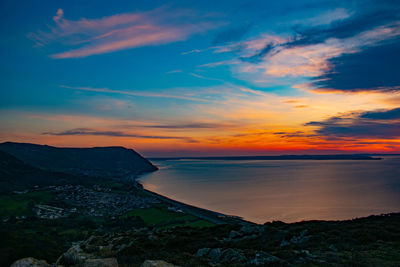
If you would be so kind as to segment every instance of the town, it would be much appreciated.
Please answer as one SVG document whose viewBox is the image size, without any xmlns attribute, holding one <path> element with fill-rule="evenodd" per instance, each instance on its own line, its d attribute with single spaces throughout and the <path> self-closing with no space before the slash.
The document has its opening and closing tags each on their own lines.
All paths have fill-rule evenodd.
<svg viewBox="0 0 400 267">
<path fill-rule="evenodd" d="M 43 219 L 56 219 L 70 216 L 72 214 L 76 213 L 89 216 L 94 216 L 98 217 L 105 216 L 113 218 L 124 214 L 132 209 L 143 208 L 148 208 L 153 204 L 162 203 L 157 198 L 149 196 L 139 196 L 134 189 L 120 192 L 115 192 L 111 189 L 97 185 L 91 187 L 87 187 L 82 185 L 62 185 L 58 186 L 36 187 L 32 190 L 18 191 L 13 194 L 22 195 L 30 192 L 47 191 L 56 194 L 53 203 L 45 205 L 41 204 L 36 204 L 33 208 L 33 212 L 36 217 Z M 22 216 L 17 219 L 25 219 L 25 216 Z"/>
</svg>

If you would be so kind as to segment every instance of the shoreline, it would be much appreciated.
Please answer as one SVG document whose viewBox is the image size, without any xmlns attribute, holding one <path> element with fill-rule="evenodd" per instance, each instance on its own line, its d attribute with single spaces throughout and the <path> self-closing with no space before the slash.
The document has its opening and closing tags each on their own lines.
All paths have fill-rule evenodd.
<svg viewBox="0 0 400 267">
<path fill-rule="evenodd" d="M 165 203 L 170 204 L 184 211 L 184 212 L 209 221 L 214 223 L 218 225 L 223 224 L 258 225 L 259 224 L 246 220 L 240 216 L 230 215 L 225 214 L 207 209 L 202 208 L 198 207 L 178 201 L 163 195 L 154 192 L 144 188 L 142 184 L 137 181 L 135 181 L 137 185 L 140 185 L 138 189 L 156 198 Z"/>
<path fill-rule="evenodd" d="M 377 214 L 372 214 L 364 216 L 340 220 L 336 220 L 334 219 L 330 220 L 318 219 L 302 220 L 293 222 L 285 222 L 277 220 L 266 221 L 260 224 L 246 220 L 239 216 L 233 215 L 229 215 L 207 209 L 202 208 L 198 207 L 175 200 L 163 195 L 149 190 L 144 188 L 142 184 L 137 181 L 135 181 L 140 187 L 138 189 L 164 202 L 171 204 L 187 213 L 192 215 L 209 221 L 214 223 L 218 225 L 226 224 L 235 225 L 249 225 L 260 226 L 268 223 L 279 222 L 290 225 L 308 222 L 346 222 L 363 219 L 374 217 L 384 217 L 396 215 L 400 215 L 400 210 L 393 212 Z"/>
</svg>

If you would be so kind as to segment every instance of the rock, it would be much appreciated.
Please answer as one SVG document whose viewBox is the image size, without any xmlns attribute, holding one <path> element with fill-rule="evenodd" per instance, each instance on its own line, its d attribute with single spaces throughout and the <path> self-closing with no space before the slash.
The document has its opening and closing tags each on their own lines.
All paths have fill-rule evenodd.
<svg viewBox="0 0 400 267">
<path fill-rule="evenodd" d="M 146 260 L 146 261 L 142 263 L 141 267 L 175 267 L 176 265 L 166 262 L 162 260 Z"/>
<path fill-rule="evenodd" d="M 202 248 L 198 250 L 195 255 L 197 257 L 207 257 L 209 253 L 212 250 L 209 248 Z"/>
<path fill-rule="evenodd" d="M 240 250 L 237 250 L 230 248 L 223 250 L 222 254 L 220 258 L 220 261 L 225 262 L 230 262 L 243 263 L 247 261 L 247 259 L 244 255 Z"/>
<path fill-rule="evenodd" d="M 132 246 L 133 242 L 134 241 L 130 241 L 129 243 L 118 245 L 120 246 L 115 246 L 114 248 L 118 254 L 119 251 L 120 252 L 125 249 L 131 246 Z"/>
<path fill-rule="evenodd" d="M 153 233 L 152 233 L 148 235 L 148 239 L 151 241 L 157 241 L 159 239 L 158 236 Z"/>
<path fill-rule="evenodd" d="M 84 266 L 85 267 L 118 267 L 118 263 L 116 258 L 106 258 L 102 259 L 90 259 L 85 261 Z"/>
<path fill-rule="evenodd" d="M 262 252 L 257 252 L 254 259 L 253 259 L 249 262 L 254 265 L 264 265 L 270 263 L 274 263 L 281 262 L 281 259 L 278 258 L 265 252 L 261 251 Z"/>
<path fill-rule="evenodd" d="M 97 237 L 93 235 L 91 235 L 88 239 L 83 242 L 83 244 L 88 245 L 92 244 L 93 243 L 97 240 L 98 237 Z"/>
<path fill-rule="evenodd" d="M 301 256 L 308 258 L 313 258 L 313 259 L 317 257 L 315 256 L 312 254 L 311 254 L 309 250 L 303 250 L 297 251 L 299 250 L 293 250 L 294 253 L 299 255 L 303 255 Z"/>
<path fill-rule="evenodd" d="M 332 244 L 331 245 L 330 244 L 328 248 L 333 251 L 336 252 L 339 250 Z"/>
<path fill-rule="evenodd" d="M 289 241 L 283 240 L 282 241 L 280 245 L 282 247 L 292 244 L 299 244 L 307 242 L 310 240 L 311 236 L 306 236 L 306 235 L 308 231 L 309 230 L 305 229 L 297 236 L 293 236 Z"/>
<path fill-rule="evenodd" d="M 206 257 L 210 259 L 212 263 L 225 262 L 238 262 L 243 263 L 247 261 L 247 258 L 246 258 L 241 250 L 229 248 L 227 249 L 221 250 L 221 248 L 216 248 L 212 249 L 208 248 L 200 248 L 195 255 L 197 257 Z"/>
<path fill-rule="evenodd" d="M 301 237 L 301 236 L 298 237 L 294 236 L 290 241 L 290 243 L 297 244 L 305 243 L 305 242 L 309 241 L 310 237 L 311 236 L 305 236 Z"/>
<path fill-rule="evenodd" d="M 240 229 L 240 233 L 241 232 L 245 234 L 258 234 L 260 232 L 260 228 L 258 226 L 252 225 L 245 225 Z"/>
<path fill-rule="evenodd" d="M 242 235 L 242 234 L 236 231 L 232 230 L 229 235 L 228 239 L 231 240 L 235 238 L 241 237 Z"/>
<path fill-rule="evenodd" d="M 284 240 L 283 239 L 280 245 L 280 247 L 282 247 L 286 246 L 290 244 L 288 241 Z"/>
<path fill-rule="evenodd" d="M 259 235 L 255 234 L 251 234 L 253 235 L 246 235 L 239 239 L 235 240 L 237 242 L 245 240 L 255 239 L 259 237 Z"/>
<path fill-rule="evenodd" d="M 307 257 L 311 258 L 315 258 L 317 257 L 309 252 L 311 251 L 305 250 L 300 251 L 305 254 Z"/>
<path fill-rule="evenodd" d="M 211 260 L 213 262 L 218 262 L 220 260 L 221 254 L 222 256 L 221 249 L 219 248 L 213 248 L 215 249 L 211 249 L 211 250 L 208 254 L 208 256 Z"/>
<path fill-rule="evenodd" d="M 68 250 L 68 251 L 62 254 L 58 259 L 56 263 L 56 265 L 63 265 L 67 266 L 72 265 L 81 265 L 87 260 L 97 258 L 91 254 L 84 252 L 80 245 L 78 244 L 73 246 Z"/>
<path fill-rule="evenodd" d="M 26 258 L 24 258 L 16 261 L 9 267 L 49 267 L 52 265 L 49 265 L 46 261 L 42 260 L 40 260 L 30 257 Z"/>
<path fill-rule="evenodd" d="M 254 239 L 260 236 L 259 234 L 259 230 L 256 228 L 254 228 L 258 230 L 253 230 L 248 228 L 244 228 L 246 232 L 240 232 L 232 230 L 227 238 L 224 238 L 220 241 L 223 242 L 238 242 L 251 239 Z M 252 232 L 255 231 L 254 233 Z M 251 234 L 252 233 L 254 234 Z"/>
</svg>

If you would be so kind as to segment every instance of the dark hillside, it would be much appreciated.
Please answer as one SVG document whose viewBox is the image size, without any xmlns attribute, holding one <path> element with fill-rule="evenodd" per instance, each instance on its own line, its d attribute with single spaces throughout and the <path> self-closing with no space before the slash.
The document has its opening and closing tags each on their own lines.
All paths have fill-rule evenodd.
<svg viewBox="0 0 400 267">
<path fill-rule="evenodd" d="M 138 174 L 151 171 L 158 170 L 155 166 L 132 149 L 128 149 L 121 147 L 106 147 L 84 148 L 58 148 L 50 146 L 25 143 L 21 143 L 5 142 L 0 145 L 0 150 L 8 153 L 21 160 L 25 163 L 42 169 L 65 172 L 66 173 L 93 176 L 108 176 L 119 177 Z"/>
<path fill-rule="evenodd" d="M 7 153 L 0 150 L 0 194 L 9 194 L 15 191 L 21 191 L 31 189 L 36 186 L 40 186 L 40 187 L 52 185 L 75 184 L 84 184 L 90 182 L 87 176 L 81 176 L 44 170 L 28 165 L 15 157 Z"/>
</svg>

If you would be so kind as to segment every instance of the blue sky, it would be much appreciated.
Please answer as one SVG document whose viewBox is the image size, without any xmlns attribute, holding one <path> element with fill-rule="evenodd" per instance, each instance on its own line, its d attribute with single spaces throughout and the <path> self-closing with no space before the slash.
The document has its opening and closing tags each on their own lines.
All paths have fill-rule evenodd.
<svg viewBox="0 0 400 267">
<path fill-rule="evenodd" d="M 312 153 L 326 153 L 376 151 L 399 152 L 400 114 L 386 119 L 364 116 L 371 113 L 398 114 L 400 99 L 399 47 L 400 43 L 400 4 L 396 1 L 120 1 L 2 1 L 0 5 L 1 18 L 0 53 L 2 60 L 0 67 L 0 113 L 1 126 L 0 138 L 4 141 L 36 142 L 64 146 L 87 146 L 120 145 L 135 148 L 147 155 L 193 155 Z"/>
</svg>

